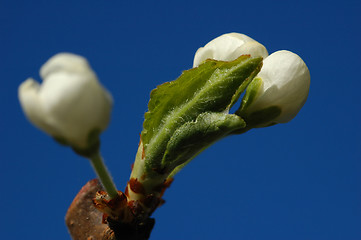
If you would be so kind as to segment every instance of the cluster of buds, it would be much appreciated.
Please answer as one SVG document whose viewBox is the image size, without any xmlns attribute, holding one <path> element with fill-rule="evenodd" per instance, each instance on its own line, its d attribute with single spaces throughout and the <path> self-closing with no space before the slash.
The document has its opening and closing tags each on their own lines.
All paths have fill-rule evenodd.
<svg viewBox="0 0 361 240">
<path fill-rule="evenodd" d="M 245 119 L 249 127 L 264 127 L 280 123 L 284 123 L 288 122 L 296 116 L 306 101 L 308 95 L 310 84 L 310 73 L 304 61 L 296 54 L 286 50 L 277 51 L 268 56 L 268 52 L 264 46 L 246 35 L 237 33 L 230 33 L 219 36 L 198 50 L 195 55 L 193 67 L 197 67 L 201 63 L 208 59 L 213 59 L 223 61 L 231 61 L 242 55 L 251 55 L 251 57 L 261 57 L 264 59 L 262 69 L 249 85 L 242 101 L 242 107 L 235 113 Z"/>
<path fill-rule="evenodd" d="M 280 123 L 287 123 L 296 116 L 306 101 L 310 85 L 310 73 L 305 63 L 298 55 L 286 50 L 278 51 L 269 55 L 266 48 L 262 44 L 243 34 L 229 33 L 216 38 L 197 51 L 194 58 L 193 69 L 184 72 L 177 80 L 162 85 L 152 92 L 145 119 L 138 151 L 130 179 L 124 193 L 117 190 L 102 160 L 99 150 L 99 134 L 108 127 L 112 106 L 112 97 L 100 83 L 84 57 L 68 53 L 60 53 L 51 58 L 41 67 L 40 74 L 43 80 L 42 85 L 30 78 L 19 86 L 19 97 L 24 113 L 33 124 L 63 144 L 71 146 L 75 152 L 90 159 L 93 166 L 106 191 L 98 192 L 93 201 L 96 208 L 100 210 L 109 217 L 111 222 L 131 224 L 135 222 L 137 226 L 143 226 L 155 209 L 163 203 L 162 196 L 178 171 L 205 148 L 222 138 L 233 134 L 242 133 L 253 128 L 265 127 Z M 238 100 L 245 90 L 239 109 L 233 114 L 229 113 L 230 109 Z M 149 226 L 155 223 L 149 222 Z"/>
</svg>

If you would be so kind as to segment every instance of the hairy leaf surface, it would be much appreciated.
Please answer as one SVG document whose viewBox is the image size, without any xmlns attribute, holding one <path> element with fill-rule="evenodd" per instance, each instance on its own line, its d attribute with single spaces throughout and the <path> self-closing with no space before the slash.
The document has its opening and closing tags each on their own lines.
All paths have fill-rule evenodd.
<svg viewBox="0 0 361 240">
<path fill-rule="evenodd" d="M 222 113 L 227 114 L 229 110 L 236 102 L 249 83 L 256 75 L 259 72 L 262 65 L 262 58 L 250 58 L 250 56 L 242 56 L 231 62 L 225 62 L 212 60 L 208 60 L 197 68 L 185 71 L 177 80 L 160 85 L 156 89 L 151 92 L 151 97 L 148 106 L 148 111 L 145 115 L 142 134 L 142 141 L 144 145 L 146 166 L 150 169 L 155 169 L 160 170 L 169 165 L 172 161 L 181 162 L 177 156 L 178 148 L 184 149 L 184 145 L 179 143 L 187 143 L 182 137 L 188 138 L 196 133 L 200 128 L 196 126 L 197 118 L 204 113 Z M 207 121 L 206 119 L 200 120 L 198 122 L 208 123 L 212 126 L 226 126 L 221 120 Z M 194 153 L 199 151 L 195 148 L 203 147 L 204 144 L 194 144 L 194 149 L 188 149 L 187 151 Z M 188 134 L 179 134 L 179 131 L 188 131 Z M 218 136 L 223 136 L 221 132 L 214 134 Z M 174 144 L 168 145 L 169 140 Z M 216 131 L 223 131 L 221 127 Z M 216 116 L 214 115 L 202 115 L 205 116 Z M 229 121 L 228 117 L 223 120 Z M 207 128 L 204 124 L 203 129 Z M 167 152 L 167 156 L 163 155 Z"/>
</svg>

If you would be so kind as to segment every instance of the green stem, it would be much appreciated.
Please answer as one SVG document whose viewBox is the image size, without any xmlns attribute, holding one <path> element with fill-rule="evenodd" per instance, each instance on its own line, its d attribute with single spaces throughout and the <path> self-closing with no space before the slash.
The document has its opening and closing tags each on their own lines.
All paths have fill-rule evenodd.
<svg viewBox="0 0 361 240">
<path fill-rule="evenodd" d="M 112 199 L 116 198 L 118 195 L 117 189 L 113 181 L 109 172 L 106 167 L 99 151 L 90 158 L 92 166 L 96 173 L 104 188 L 108 194 Z"/>
</svg>

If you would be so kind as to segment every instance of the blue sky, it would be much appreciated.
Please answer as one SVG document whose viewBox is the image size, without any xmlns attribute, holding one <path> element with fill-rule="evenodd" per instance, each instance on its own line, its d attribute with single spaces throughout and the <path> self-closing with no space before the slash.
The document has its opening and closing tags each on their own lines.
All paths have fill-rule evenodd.
<svg viewBox="0 0 361 240">
<path fill-rule="evenodd" d="M 150 239 L 232 239 L 255 240 L 271 239 L 284 240 L 316 240 L 361 239 L 361 108 L 360 79 L 361 3 L 357 1 L 244 1 L 225 0 L 221 1 L 151 1 L 44 1 L 10 1 L 0 0 L 0 73 L 3 85 L 0 89 L 0 103 L 3 110 L 0 120 L 1 148 L 0 180 L 2 184 L 0 230 L 3 239 L 70 239 L 64 223 L 64 215 L 73 198 L 81 187 L 95 176 L 87 160 L 75 155 L 70 149 L 60 146 L 28 122 L 21 110 L 17 97 L 17 88 L 28 76 L 40 80 L 38 69 L 51 56 L 59 52 L 71 52 L 86 56 L 102 83 L 111 91 L 115 102 L 110 126 L 102 136 L 102 153 L 119 189 L 124 189 L 137 148 L 150 91 L 161 83 L 177 78 L 183 70 L 191 68 L 195 51 L 212 39 L 224 33 L 237 32 L 246 34 L 265 45 L 270 53 L 284 49 L 295 52 L 303 58 L 311 71 L 311 87 L 308 100 L 296 118 L 289 123 L 252 131 L 240 136 L 233 136 L 218 142 L 199 156 L 177 175 L 173 184 L 165 193 L 166 204 L 155 212 L 156 224 Z"/>
</svg>

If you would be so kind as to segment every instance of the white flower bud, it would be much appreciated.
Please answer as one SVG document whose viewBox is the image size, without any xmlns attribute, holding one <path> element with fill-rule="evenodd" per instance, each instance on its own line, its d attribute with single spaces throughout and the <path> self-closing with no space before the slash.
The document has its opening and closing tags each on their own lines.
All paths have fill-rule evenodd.
<svg viewBox="0 0 361 240">
<path fill-rule="evenodd" d="M 68 53 L 61 53 L 52 57 L 41 67 L 40 74 L 43 79 L 42 85 L 30 78 L 21 84 L 19 88 L 19 99 L 24 112 L 28 119 L 36 126 L 55 138 L 60 139 L 74 148 L 79 149 L 86 149 L 89 144 L 89 135 L 95 131 L 99 133 L 105 129 L 109 123 L 112 104 L 112 100 L 111 96 L 102 86 L 98 81 L 96 76 L 90 67 L 86 59 L 80 56 Z"/>
<path fill-rule="evenodd" d="M 250 55 L 253 57 L 261 57 L 266 58 L 268 55 L 266 48 L 261 44 L 249 37 L 243 34 L 237 33 L 227 33 L 229 34 L 224 34 L 214 39 L 208 43 L 203 47 L 199 48 L 196 53 L 194 59 L 193 67 L 196 67 L 202 63 L 207 59 L 212 59 L 222 61 L 231 61 L 236 59 L 242 55 Z"/>
<path fill-rule="evenodd" d="M 297 55 L 283 49 L 272 54 L 264 60 L 263 66 L 260 72 L 248 87 L 241 106 L 240 115 L 246 119 L 251 119 L 250 124 L 256 125 L 256 127 L 262 127 L 278 123 L 286 123 L 295 117 L 306 101 L 308 95 L 310 84 L 310 73 L 304 61 Z M 254 118 L 256 122 L 251 123 Z"/>
</svg>

